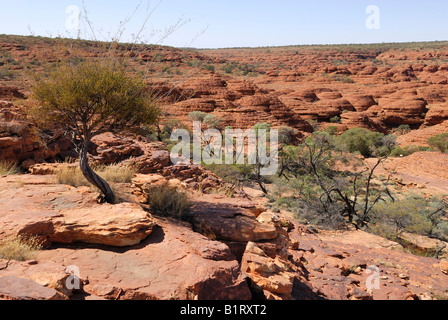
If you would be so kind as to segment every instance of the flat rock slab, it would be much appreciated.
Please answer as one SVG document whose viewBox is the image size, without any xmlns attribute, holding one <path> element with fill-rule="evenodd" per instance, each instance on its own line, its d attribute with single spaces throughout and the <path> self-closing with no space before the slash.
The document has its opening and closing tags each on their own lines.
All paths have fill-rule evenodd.
<svg viewBox="0 0 448 320">
<path fill-rule="evenodd" d="M 51 242 L 62 243 L 68 243 L 81 242 L 95 244 L 101 244 L 120 247 L 136 245 L 146 238 L 153 230 L 155 223 L 150 214 L 144 211 L 139 205 L 130 203 L 122 203 L 116 205 L 104 204 L 90 208 L 80 208 L 61 211 L 61 216 L 53 219 L 53 224 L 54 232 L 47 237 Z"/>
<path fill-rule="evenodd" d="M 64 300 L 62 295 L 57 291 L 53 289 L 45 287 L 33 281 L 28 279 L 20 278 L 13 276 L 6 276 L 4 277 L 0 277 L 0 299 L 13 300 Z"/>
<path fill-rule="evenodd" d="M 38 236 L 45 244 L 82 242 L 86 243 L 99 244 L 122 247 L 138 244 L 150 234 L 155 225 L 152 217 L 137 204 L 123 203 L 114 205 L 97 203 L 95 194 L 87 187 L 76 188 L 65 185 L 56 184 L 53 176 L 42 177 L 32 184 L 30 184 L 36 176 L 23 175 L 9 177 L 0 181 L 0 226 L 0 236 L 29 235 Z"/>
<path fill-rule="evenodd" d="M 85 284 L 82 289 L 90 295 L 113 300 L 146 300 L 150 299 L 161 300 L 177 299 L 222 300 L 246 300 L 252 297 L 245 279 L 240 272 L 239 265 L 232 255 L 229 248 L 221 242 L 213 241 L 198 233 L 192 231 L 188 224 L 170 220 L 164 220 L 156 219 L 157 225 L 152 234 L 144 241 L 135 247 L 119 248 L 89 245 L 78 245 L 60 246 L 40 253 L 38 257 L 39 263 L 50 262 L 67 266 L 71 265 L 77 267 L 80 273 L 80 277 Z"/>
<path fill-rule="evenodd" d="M 261 223 L 255 219 L 256 217 L 254 204 L 248 204 L 246 200 L 223 198 L 214 198 L 211 196 L 206 196 L 196 200 L 190 214 L 195 230 L 201 233 L 218 240 L 242 242 L 269 240 L 275 239 L 278 235 L 277 229 L 273 223 Z"/>
</svg>

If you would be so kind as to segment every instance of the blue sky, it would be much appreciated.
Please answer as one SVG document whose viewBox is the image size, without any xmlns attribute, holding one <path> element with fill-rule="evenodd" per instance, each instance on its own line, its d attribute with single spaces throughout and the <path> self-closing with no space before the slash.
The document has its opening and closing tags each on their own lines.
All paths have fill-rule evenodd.
<svg viewBox="0 0 448 320">
<path fill-rule="evenodd" d="M 144 0 L 119 1 L 115 0 L 84 0 L 95 31 L 96 39 L 107 40 L 117 32 L 120 22 L 130 16 L 139 3 L 143 3 L 132 19 L 125 27 L 121 40 L 128 41 L 145 26 L 140 36 L 147 42 L 156 43 L 180 47 L 187 46 L 201 48 L 246 47 L 312 44 L 369 43 L 448 40 L 448 0 L 407 0 L 317 0 L 313 1 L 291 0 Z M 76 5 L 82 10 L 82 0 L 16 0 L 2 2 L 0 14 L 0 33 L 7 34 L 54 36 L 76 36 L 76 31 L 67 29 L 67 21 L 70 17 L 70 13 L 66 13 L 67 6 Z M 366 27 L 366 20 L 369 16 L 365 10 L 370 5 L 375 5 L 379 10 L 380 28 L 371 30 Z M 163 38 L 169 28 L 176 25 L 179 20 L 187 22 L 167 38 Z M 81 34 L 86 38 L 93 38 L 87 23 L 81 23 Z M 145 20 L 153 10 L 151 17 L 145 25 Z"/>
</svg>

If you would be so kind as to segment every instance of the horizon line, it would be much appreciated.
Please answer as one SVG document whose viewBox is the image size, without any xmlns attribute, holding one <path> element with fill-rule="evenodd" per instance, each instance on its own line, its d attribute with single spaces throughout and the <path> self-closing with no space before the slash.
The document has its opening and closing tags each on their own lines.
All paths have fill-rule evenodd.
<svg viewBox="0 0 448 320">
<path fill-rule="evenodd" d="M 247 49 L 258 49 L 281 48 L 310 47 L 326 47 L 349 46 L 371 46 L 378 45 L 376 46 L 390 45 L 421 44 L 432 44 L 436 43 L 448 45 L 448 39 L 444 40 L 436 40 L 414 41 L 405 41 L 383 42 L 361 43 L 325 43 L 303 44 L 277 45 L 248 46 L 210 47 L 186 47 L 163 44 L 141 43 L 135 43 L 122 41 L 116 42 L 119 44 L 129 44 L 153 46 L 163 46 L 186 50 L 224 50 Z M 115 41 L 85 39 L 83 38 L 73 38 L 57 36 L 52 37 L 52 36 L 31 35 L 11 34 L 0 34 L 0 36 L 8 36 L 30 38 L 40 38 L 57 40 L 56 39 L 70 40 L 77 41 L 75 40 L 83 41 L 98 42 L 111 43 Z"/>
</svg>

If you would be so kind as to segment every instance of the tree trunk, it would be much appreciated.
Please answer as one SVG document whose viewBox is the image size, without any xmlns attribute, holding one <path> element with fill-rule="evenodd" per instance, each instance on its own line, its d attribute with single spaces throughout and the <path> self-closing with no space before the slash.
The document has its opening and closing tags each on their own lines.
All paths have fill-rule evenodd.
<svg viewBox="0 0 448 320">
<path fill-rule="evenodd" d="M 84 141 L 81 148 L 80 155 L 80 160 L 79 164 L 83 175 L 89 182 L 95 186 L 104 194 L 104 198 L 107 203 L 113 204 L 115 201 L 115 196 L 112 190 L 107 182 L 96 174 L 90 167 L 88 164 L 88 160 L 87 153 L 89 143 L 88 141 Z"/>
</svg>

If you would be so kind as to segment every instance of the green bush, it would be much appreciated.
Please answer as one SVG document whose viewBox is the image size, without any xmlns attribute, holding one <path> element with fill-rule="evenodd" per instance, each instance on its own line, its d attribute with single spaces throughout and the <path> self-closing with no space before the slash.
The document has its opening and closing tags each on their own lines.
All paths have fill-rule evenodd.
<svg viewBox="0 0 448 320">
<path fill-rule="evenodd" d="M 331 123 L 340 123 L 341 119 L 339 116 L 335 116 L 334 118 L 333 116 L 330 120 Z"/>
<path fill-rule="evenodd" d="M 404 147 L 398 146 L 394 148 L 391 153 L 391 157 L 405 157 L 417 152 L 425 151 L 429 151 L 427 147 L 417 146 L 408 146 Z"/>
<path fill-rule="evenodd" d="M 333 136 L 337 134 L 338 132 L 338 127 L 333 125 L 332 126 L 328 126 L 325 130 L 329 135 Z"/>
<path fill-rule="evenodd" d="M 401 233 L 405 232 L 438 238 L 442 240 L 448 239 L 448 223 L 445 219 L 446 213 L 446 206 L 438 198 L 426 199 L 420 196 L 410 195 L 403 199 L 392 202 L 390 201 L 378 204 L 375 208 L 371 223 L 369 227 L 371 231 L 392 240 L 396 240 Z"/>
<path fill-rule="evenodd" d="M 438 150 L 443 153 L 446 153 L 448 150 L 448 133 L 442 133 L 442 134 L 431 137 L 427 142 L 430 146 Z"/>
<path fill-rule="evenodd" d="M 400 135 L 403 135 L 408 133 L 411 132 L 411 129 L 409 125 L 401 125 L 395 129 L 394 132 Z"/>
<path fill-rule="evenodd" d="M 384 137 L 384 134 L 376 132 L 373 132 L 367 129 L 361 128 L 353 128 L 343 133 L 339 138 L 339 143 L 345 146 L 349 152 L 354 153 L 358 152 L 365 157 L 370 157 L 374 156 L 375 150 L 381 146 L 381 142 Z"/>
</svg>

